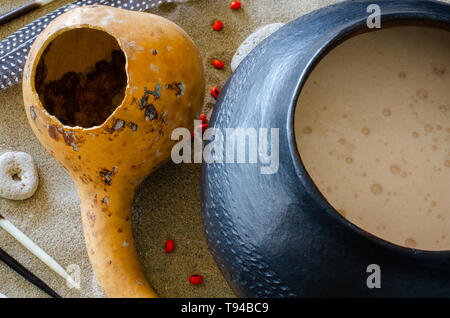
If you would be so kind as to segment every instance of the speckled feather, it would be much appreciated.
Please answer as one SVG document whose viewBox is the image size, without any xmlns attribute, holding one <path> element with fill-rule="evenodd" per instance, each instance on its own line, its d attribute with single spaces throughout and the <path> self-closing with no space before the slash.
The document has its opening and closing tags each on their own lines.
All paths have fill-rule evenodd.
<svg viewBox="0 0 450 318">
<path fill-rule="evenodd" d="M 74 8 L 81 6 L 100 4 L 125 9 L 137 11 L 144 11 L 155 7 L 163 3 L 178 2 L 183 2 L 187 0 L 94 0 L 79 0 L 64 6 L 36 20 L 17 31 L 4 40 L 0 42 L 0 89 L 5 89 L 17 83 L 21 82 L 24 65 L 30 48 L 35 39 L 46 26 L 53 20 L 60 15 Z"/>
</svg>

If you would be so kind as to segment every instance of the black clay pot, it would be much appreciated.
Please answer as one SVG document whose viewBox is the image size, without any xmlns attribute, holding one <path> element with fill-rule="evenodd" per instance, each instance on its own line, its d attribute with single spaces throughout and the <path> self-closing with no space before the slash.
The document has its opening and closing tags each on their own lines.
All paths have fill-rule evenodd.
<svg viewBox="0 0 450 318">
<path fill-rule="evenodd" d="M 260 164 L 202 164 L 202 209 L 205 231 L 210 249 L 219 267 L 238 296 L 249 297 L 450 297 L 450 251 L 430 252 L 401 247 L 382 240 L 360 229 L 339 215 L 317 189 L 304 167 L 297 151 L 293 127 L 294 109 L 301 89 L 312 69 L 325 54 L 339 43 L 357 33 L 369 31 L 366 24 L 368 5 L 374 3 L 381 7 L 381 27 L 387 27 L 393 23 L 416 24 L 430 24 L 445 28 L 450 27 L 450 5 L 429 1 L 345 1 L 322 9 L 299 18 L 285 26 L 260 44 L 242 63 L 223 89 L 212 116 L 210 125 L 223 131 L 227 128 L 279 128 L 279 171 L 274 174 L 260 174 Z M 366 270 L 369 264 L 378 264 L 381 270 L 381 288 L 368 288 L 366 282 L 369 275 Z"/>
</svg>

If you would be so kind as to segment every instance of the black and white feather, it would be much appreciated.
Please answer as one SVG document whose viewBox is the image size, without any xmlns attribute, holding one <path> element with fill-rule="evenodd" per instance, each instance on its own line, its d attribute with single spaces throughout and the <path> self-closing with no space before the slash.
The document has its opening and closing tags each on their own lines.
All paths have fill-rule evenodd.
<svg viewBox="0 0 450 318">
<path fill-rule="evenodd" d="M 46 26 L 54 19 L 60 15 L 74 8 L 81 6 L 97 4 L 107 5 L 119 8 L 137 11 L 144 11 L 155 7 L 163 3 L 176 2 L 178 0 L 86 0 L 78 0 L 62 7 L 40 18 L 20 29 L 4 40 L 0 42 L 0 89 L 5 89 L 17 83 L 21 82 L 23 69 L 30 48 L 35 39 Z"/>
</svg>

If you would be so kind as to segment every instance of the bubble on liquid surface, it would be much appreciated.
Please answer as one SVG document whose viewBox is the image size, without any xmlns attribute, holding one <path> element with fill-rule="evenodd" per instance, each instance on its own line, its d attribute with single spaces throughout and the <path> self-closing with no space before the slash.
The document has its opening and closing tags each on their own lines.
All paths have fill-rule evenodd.
<svg viewBox="0 0 450 318">
<path fill-rule="evenodd" d="M 351 164 L 353 161 L 354 160 L 350 157 L 348 157 L 345 159 L 348 164 Z"/>
<path fill-rule="evenodd" d="M 419 137 L 419 133 L 415 131 L 413 132 L 412 133 L 412 137 L 414 138 L 418 138 Z"/>
<path fill-rule="evenodd" d="M 419 99 L 424 99 L 428 98 L 428 91 L 424 88 L 419 88 L 416 92 L 417 97 L 421 98 Z"/>
<path fill-rule="evenodd" d="M 368 127 L 364 127 L 362 130 L 362 134 L 367 136 L 368 135 L 369 135 L 371 131 L 370 130 Z"/>
<path fill-rule="evenodd" d="M 390 169 L 391 173 L 395 175 L 399 174 L 401 170 L 399 166 L 394 164 L 395 165 L 391 165 Z"/>
<path fill-rule="evenodd" d="M 427 90 L 423 88 L 419 88 L 416 92 L 416 95 L 421 99 L 426 99 L 428 96 L 428 92 Z"/>
<path fill-rule="evenodd" d="M 445 160 L 444 164 L 445 166 L 446 167 L 450 168 L 450 160 Z"/>
<path fill-rule="evenodd" d="M 443 105 L 442 104 L 439 108 L 439 111 L 444 112 L 444 113 L 447 112 L 447 106 Z"/>
<path fill-rule="evenodd" d="M 392 114 L 391 110 L 387 108 L 383 110 L 382 113 L 385 117 L 391 116 Z"/>
<path fill-rule="evenodd" d="M 312 128 L 308 126 L 306 126 L 303 131 L 304 131 L 305 134 L 311 134 L 312 132 Z"/>
<path fill-rule="evenodd" d="M 446 72 L 446 66 L 443 64 L 437 63 L 433 63 L 431 64 L 433 73 L 434 74 L 438 76 L 441 76 L 445 74 Z"/>
<path fill-rule="evenodd" d="M 383 189 L 381 185 L 379 184 L 372 184 L 370 188 L 372 193 L 376 195 L 380 195 L 382 193 Z"/>
<path fill-rule="evenodd" d="M 400 79 L 405 79 L 406 77 L 406 73 L 404 72 L 399 72 L 398 75 Z"/>
<path fill-rule="evenodd" d="M 431 124 L 426 124 L 424 127 L 425 131 L 428 132 L 432 132 L 433 128 Z"/>
</svg>

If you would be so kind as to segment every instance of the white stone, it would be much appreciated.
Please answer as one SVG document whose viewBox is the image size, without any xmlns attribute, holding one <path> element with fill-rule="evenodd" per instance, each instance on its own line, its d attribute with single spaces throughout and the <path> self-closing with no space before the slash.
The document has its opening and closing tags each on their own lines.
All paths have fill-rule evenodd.
<svg viewBox="0 0 450 318">
<path fill-rule="evenodd" d="M 37 170 L 34 160 L 29 154 L 22 152 L 7 152 L 0 156 L 0 197 L 12 200 L 24 200 L 33 196 L 37 189 L 39 181 Z"/>
</svg>

